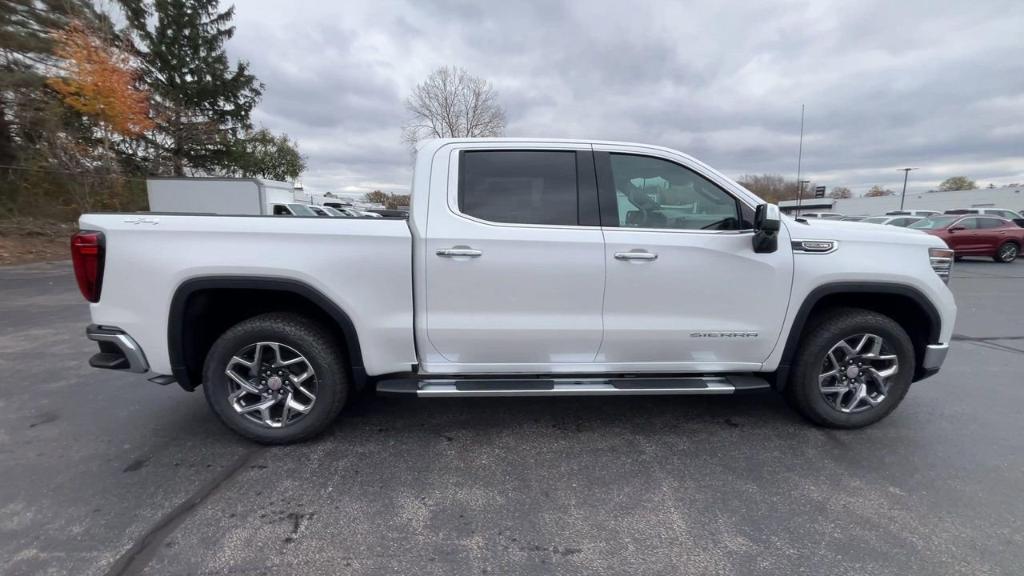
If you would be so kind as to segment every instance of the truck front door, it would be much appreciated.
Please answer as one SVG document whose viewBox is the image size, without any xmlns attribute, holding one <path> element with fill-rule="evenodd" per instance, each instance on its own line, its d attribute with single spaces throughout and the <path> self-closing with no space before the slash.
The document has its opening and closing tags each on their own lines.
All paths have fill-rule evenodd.
<svg viewBox="0 0 1024 576">
<path fill-rule="evenodd" d="M 592 153 L 589 146 L 548 144 L 521 149 L 451 149 L 447 157 L 448 169 L 447 195 L 436 193 L 432 184 L 425 242 L 426 340 L 419 348 L 423 370 L 431 372 L 540 372 L 585 370 L 593 361 L 602 339 L 602 305 L 605 269 L 603 237 L 597 216 L 597 196 Z"/>
<path fill-rule="evenodd" d="M 671 372 L 756 370 L 766 360 L 779 338 L 789 300 L 793 271 L 793 253 L 786 228 L 781 229 L 776 253 L 754 253 L 752 245 L 753 208 L 725 189 L 725 181 L 685 158 L 668 157 L 641 147 L 595 145 L 602 219 L 606 242 L 605 337 L 596 361 L 626 371 L 638 370 Z"/>
</svg>

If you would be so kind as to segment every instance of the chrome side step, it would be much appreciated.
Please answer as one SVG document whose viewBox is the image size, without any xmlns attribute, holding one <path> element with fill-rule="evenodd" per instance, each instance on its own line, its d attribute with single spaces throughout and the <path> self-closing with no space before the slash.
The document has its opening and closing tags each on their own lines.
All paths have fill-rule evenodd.
<svg viewBox="0 0 1024 576">
<path fill-rule="evenodd" d="M 730 394 L 739 391 L 769 388 L 768 382 L 758 377 L 749 375 L 707 376 L 677 377 L 577 378 L 435 378 L 383 380 L 377 383 L 377 392 L 389 394 L 414 394 L 420 397 L 502 397 L 525 396 L 584 396 L 607 395 L 711 395 Z"/>
</svg>

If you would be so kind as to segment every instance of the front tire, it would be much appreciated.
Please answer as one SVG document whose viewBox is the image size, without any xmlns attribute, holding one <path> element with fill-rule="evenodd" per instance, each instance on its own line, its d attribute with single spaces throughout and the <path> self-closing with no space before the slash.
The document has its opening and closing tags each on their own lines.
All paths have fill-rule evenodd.
<svg viewBox="0 0 1024 576">
<path fill-rule="evenodd" d="M 1005 263 L 1013 262 L 1018 256 L 1021 248 L 1014 242 L 1004 242 L 997 250 L 993 258 L 996 262 Z"/>
<path fill-rule="evenodd" d="M 894 410 L 909 390 L 915 367 L 915 356 L 912 341 L 903 328 L 889 317 L 865 309 L 843 308 L 826 312 L 815 320 L 802 338 L 793 373 L 786 390 L 790 402 L 802 416 L 821 426 L 848 429 L 864 427 L 881 420 Z"/>
<path fill-rule="evenodd" d="M 336 419 L 348 396 L 349 384 L 342 351 L 335 338 L 322 326 L 303 316 L 290 313 L 268 313 L 244 320 L 221 335 L 209 350 L 204 367 L 204 393 L 209 406 L 225 425 L 240 435 L 263 444 L 285 444 L 303 441 L 323 432 Z"/>
</svg>

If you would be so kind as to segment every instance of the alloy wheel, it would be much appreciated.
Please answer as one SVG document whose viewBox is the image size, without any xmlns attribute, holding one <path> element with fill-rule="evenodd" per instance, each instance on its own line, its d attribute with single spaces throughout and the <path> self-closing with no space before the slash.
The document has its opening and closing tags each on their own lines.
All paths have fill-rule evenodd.
<svg viewBox="0 0 1024 576">
<path fill-rule="evenodd" d="M 275 342 L 260 342 L 244 347 L 232 356 L 225 371 L 230 380 L 228 388 L 228 401 L 236 412 L 253 422 L 271 428 L 279 428 L 293 424 L 310 412 L 316 400 L 317 380 L 313 367 L 303 355 L 287 345 Z"/>
<path fill-rule="evenodd" d="M 823 359 L 818 381 L 819 392 L 830 407 L 842 413 L 852 413 L 863 412 L 879 405 L 885 400 L 891 378 L 899 372 L 898 357 L 889 347 L 882 337 L 874 334 L 858 334 L 843 339 L 832 346 Z"/>
<path fill-rule="evenodd" d="M 1018 251 L 1017 246 L 1011 243 L 1007 243 L 1002 246 L 999 251 L 999 258 L 1004 262 L 1009 262 L 1015 259 Z"/>
</svg>

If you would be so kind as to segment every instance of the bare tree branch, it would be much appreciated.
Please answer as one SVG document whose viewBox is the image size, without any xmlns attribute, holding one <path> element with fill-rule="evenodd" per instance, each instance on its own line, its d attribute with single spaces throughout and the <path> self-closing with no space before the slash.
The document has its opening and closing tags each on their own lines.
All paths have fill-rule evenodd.
<svg viewBox="0 0 1024 576">
<path fill-rule="evenodd" d="M 422 84 L 418 84 L 406 101 L 406 107 L 411 115 L 410 121 L 403 126 L 403 140 L 414 148 L 418 141 L 425 138 L 469 137 L 490 137 L 503 135 L 506 122 L 504 110 L 497 100 L 497 93 L 488 81 L 470 74 L 461 67 L 445 67 L 437 68 Z"/>
</svg>

